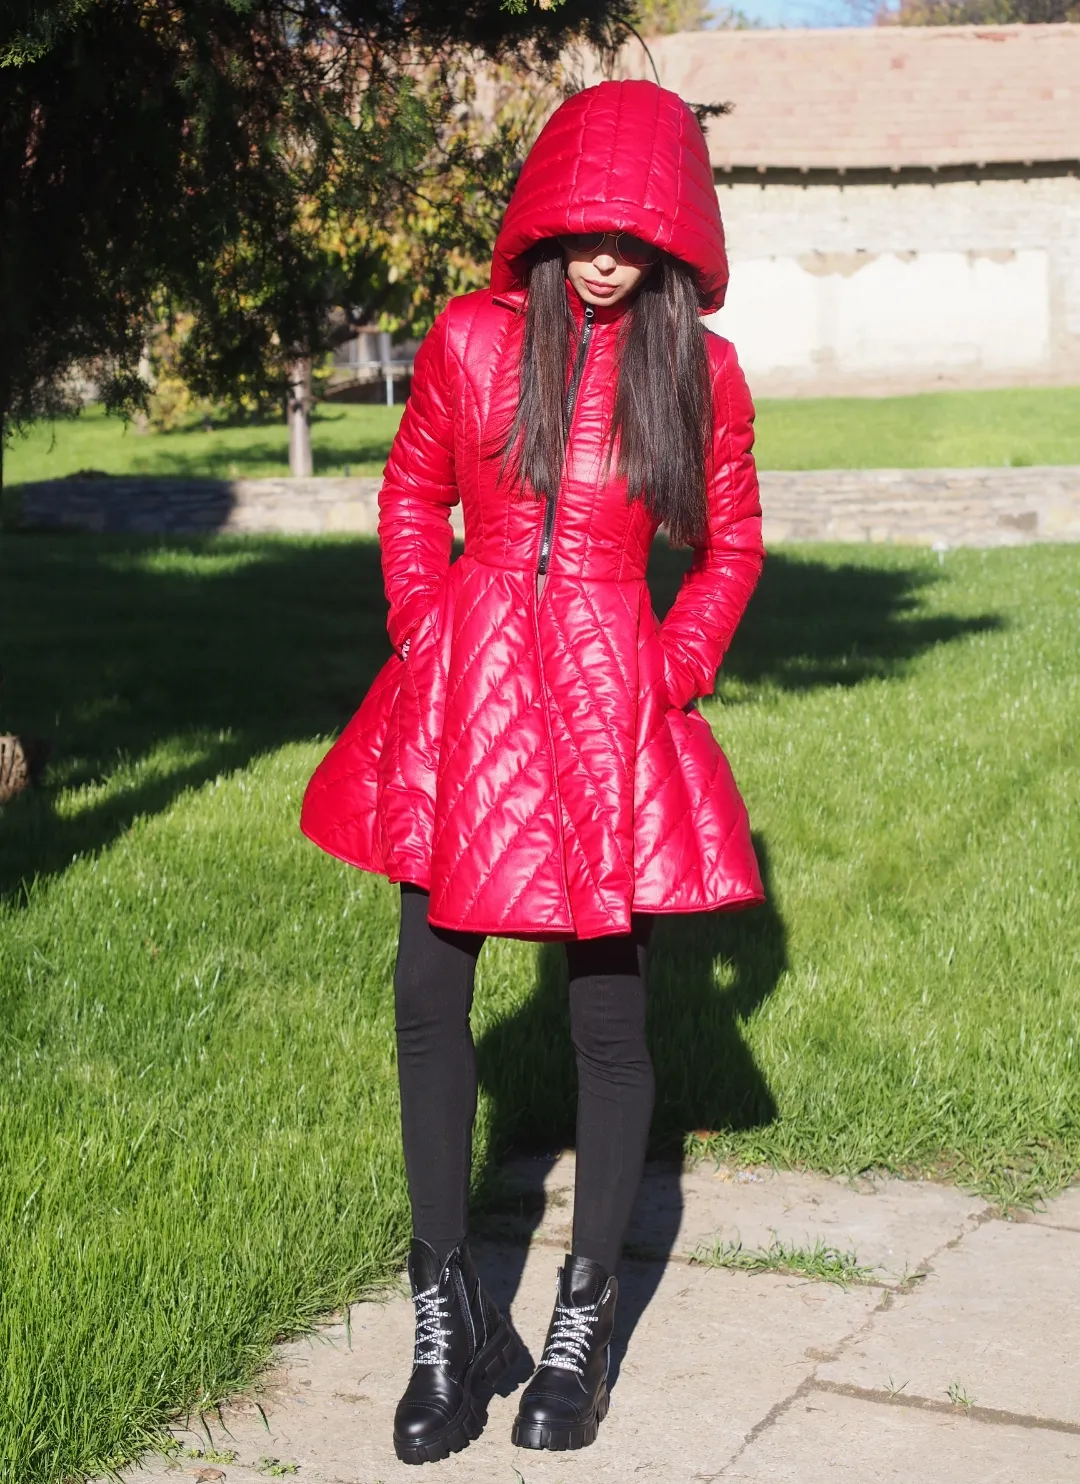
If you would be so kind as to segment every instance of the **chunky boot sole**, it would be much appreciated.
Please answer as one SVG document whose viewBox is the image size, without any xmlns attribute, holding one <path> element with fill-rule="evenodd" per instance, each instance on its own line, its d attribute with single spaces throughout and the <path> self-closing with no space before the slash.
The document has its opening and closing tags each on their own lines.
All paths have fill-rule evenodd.
<svg viewBox="0 0 1080 1484">
<path fill-rule="evenodd" d="M 579 1449 L 589 1446 L 596 1440 L 600 1423 L 605 1419 L 609 1408 L 609 1397 L 606 1386 L 597 1401 L 596 1411 L 592 1419 L 576 1425 L 561 1425 L 526 1421 L 518 1417 L 512 1427 L 511 1442 L 518 1447 L 556 1451 L 567 1451 Z"/>
<path fill-rule="evenodd" d="M 522 1352 L 520 1343 L 508 1323 L 504 1320 L 483 1350 L 478 1353 L 463 1380 L 464 1399 L 457 1415 L 421 1443 L 394 1437 L 395 1454 L 405 1464 L 420 1464 L 439 1461 L 465 1448 L 481 1434 L 488 1418 L 488 1406 L 496 1384 L 502 1375 L 515 1364 Z"/>
</svg>

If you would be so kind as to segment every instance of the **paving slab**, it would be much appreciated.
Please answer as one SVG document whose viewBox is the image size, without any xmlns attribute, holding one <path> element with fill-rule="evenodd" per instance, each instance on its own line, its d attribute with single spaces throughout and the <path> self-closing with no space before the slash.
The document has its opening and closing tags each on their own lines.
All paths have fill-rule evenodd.
<svg viewBox="0 0 1080 1484">
<path fill-rule="evenodd" d="M 1035 1484 L 1075 1484 L 1080 1477 L 1080 1436 L 1037 1428 L 981 1422 L 967 1415 L 934 1413 L 897 1405 L 810 1391 L 796 1400 L 774 1425 L 752 1442 L 740 1457 L 713 1478 L 726 1484 L 897 1484 L 1013 1484 L 1029 1479 Z M 694 1478 L 672 1472 L 671 1479 Z"/>
<path fill-rule="evenodd" d="M 633 1227 L 637 1248 L 671 1251 L 674 1260 L 627 1260 L 621 1273 L 611 1410 L 595 1446 L 569 1456 L 514 1449 L 508 1440 L 519 1389 L 533 1364 L 528 1356 L 492 1403 L 487 1431 L 471 1448 L 439 1464 L 439 1479 L 485 1484 L 612 1484 L 631 1479 L 679 1484 L 728 1479 L 782 1484 L 881 1480 L 888 1484 L 1080 1480 L 1080 1255 L 1076 1190 L 1024 1221 L 996 1221 L 979 1202 L 947 1188 L 898 1181 L 850 1182 L 703 1166 L 682 1175 L 655 1165 L 648 1172 Z M 412 1362 L 413 1314 L 403 1279 L 383 1297 L 351 1305 L 349 1328 L 341 1318 L 276 1349 L 272 1364 L 255 1385 L 208 1418 L 216 1458 L 201 1430 L 175 1432 L 190 1453 L 170 1460 L 151 1454 L 122 1473 L 125 1480 L 192 1477 L 206 1484 L 251 1484 L 295 1465 L 299 1484 L 389 1484 L 418 1476 L 392 1455 L 392 1416 Z M 535 1356 L 547 1328 L 558 1261 L 567 1239 L 574 1163 L 566 1159 L 519 1162 L 507 1172 L 509 1240 L 473 1244 L 484 1280 Z M 678 1257 L 716 1233 L 738 1232 L 746 1245 L 765 1245 L 774 1230 L 784 1241 L 855 1248 L 861 1260 L 896 1274 L 925 1266 L 928 1275 L 905 1285 L 840 1287 L 787 1275 L 752 1275 L 690 1264 Z"/>
<path fill-rule="evenodd" d="M 515 1484 L 515 1467 L 529 1484 L 712 1478 L 737 1451 L 752 1428 L 812 1374 L 817 1361 L 866 1323 L 881 1290 L 850 1289 L 773 1276 L 756 1277 L 681 1265 L 624 1264 L 611 1409 L 595 1445 L 572 1455 L 514 1449 L 508 1438 L 517 1403 L 516 1390 L 492 1402 L 487 1430 L 475 1444 L 437 1465 L 439 1481 Z M 412 1304 L 402 1295 L 383 1302 L 360 1302 L 351 1307 L 351 1350 L 343 1322 L 328 1326 L 316 1337 L 283 1344 L 261 1390 L 222 1408 L 226 1433 L 213 1415 L 207 1418 L 216 1448 L 238 1452 L 235 1463 L 149 1458 L 122 1473 L 127 1480 L 183 1476 L 187 1469 L 220 1468 L 228 1484 L 252 1484 L 267 1477 L 254 1467 L 264 1456 L 299 1466 L 298 1484 L 417 1484 L 418 1470 L 396 1462 L 391 1442 L 393 1412 L 411 1365 L 413 1326 Z M 550 1316 L 558 1257 L 550 1249 L 476 1246 L 477 1264 L 498 1302 L 513 1296 L 512 1317 L 526 1344 L 539 1352 Z M 178 1432 L 186 1446 L 207 1449 L 206 1435 Z M 519 1388 L 529 1372 L 524 1367 L 514 1380 Z M 267 1429 L 254 1401 L 261 1405 L 270 1424 Z"/>
<path fill-rule="evenodd" d="M 1080 1186 L 1073 1186 L 1066 1190 L 1060 1197 L 1049 1203 L 1046 1209 L 1032 1214 L 1028 1219 L 1035 1224 L 1067 1229 L 1080 1232 Z"/>
<path fill-rule="evenodd" d="M 860 1263 L 873 1267 L 886 1282 L 920 1271 L 943 1246 L 977 1226 L 987 1213 L 986 1202 L 949 1186 L 887 1178 L 851 1180 L 767 1169 L 735 1170 L 704 1161 L 688 1171 L 651 1164 L 646 1171 L 628 1235 L 629 1250 L 637 1256 L 686 1256 L 717 1240 L 742 1243 L 746 1248 L 767 1248 L 773 1239 L 810 1249 L 819 1241 L 845 1252 L 854 1250 Z M 572 1150 L 550 1160 L 515 1160 L 505 1169 L 506 1184 L 522 1198 L 491 1222 L 501 1234 L 540 1241 L 566 1251 L 570 1242 L 575 1164 Z"/>
<path fill-rule="evenodd" d="M 879 1391 L 891 1384 L 904 1387 L 905 1395 L 945 1400 L 952 1385 L 981 1407 L 1080 1426 L 1080 1232 L 1048 1225 L 990 1220 L 936 1256 L 931 1273 L 910 1292 L 893 1297 L 891 1305 L 875 1315 L 865 1334 L 849 1344 L 838 1359 L 822 1366 L 818 1374 L 824 1380 Z"/>
</svg>

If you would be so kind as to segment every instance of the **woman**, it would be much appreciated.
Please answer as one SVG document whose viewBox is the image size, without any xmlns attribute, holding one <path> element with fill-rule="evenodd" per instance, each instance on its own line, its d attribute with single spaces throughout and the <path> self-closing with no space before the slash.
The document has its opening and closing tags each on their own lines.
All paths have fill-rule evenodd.
<svg viewBox="0 0 1080 1484">
<path fill-rule="evenodd" d="M 677 96 L 645 81 L 604 83 L 573 96 L 553 114 L 527 159 L 496 243 L 490 289 L 452 300 L 423 343 L 378 502 L 391 657 L 309 785 L 301 828 L 328 852 L 401 884 L 401 926 L 394 980 L 403 1141 L 415 1232 L 408 1264 L 417 1317 L 414 1369 L 394 1422 L 397 1456 L 413 1463 L 442 1458 L 480 1434 L 493 1381 L 516 1356 L 518 1341 L 478 1282 L 466 1241 L 472 1126 L 478 1092 L 469 1017 L 476 960 L 486 934 L 565 942 L 579 1086 L 573 1249 L 557 1273 L 555 1309 L 540 1362 L 521 1399 L 512 1439 L 521 1447 L 563 1449 L 591 1444 L 607 1409 L 607 1356 L 618 1286 L 614 1273 L 644 1163 L 654 1077 L 645 1038 L 645 951 L 653 916 L 755 904 L 764 900 L 746 813 L 723 755 L 694 699 L 712 692 L 717 668 L 759 575 L 763 558 L 749 395 L 730 344 L 704 330 L 698 317 L 722 304 L 727 275 L 722 228 L 704 140 L 695 116 Z M 671 611 L 659 625 L 644 581 L 649 548 L 659 525 L 696 552 Z M 450 507 L 464 503 L 465 553 L 451 563 Z"/>
</svg>

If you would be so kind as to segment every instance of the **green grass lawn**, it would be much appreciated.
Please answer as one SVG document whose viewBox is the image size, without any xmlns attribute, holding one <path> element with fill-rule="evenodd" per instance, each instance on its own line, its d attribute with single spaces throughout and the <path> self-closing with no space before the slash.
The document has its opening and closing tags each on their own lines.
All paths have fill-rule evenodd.
<svg viewBox="0 0 1080 1484">
<path fill-rule="evenodd" d="M 12 1484 L 55 1484 L 131 1456 L 175 1409 L 208 1402 L 251 1376 L 274 1339 L 387 1275 L 402 1256 L 409 1228 L 397 1125 L 391 994 L 397 915 L 396 889 L 323 856 L 297 833 L 299 798 L 312 768 L 387 654 L 377 545 L 363 540 L 154 541 L 30 536 L 0 537 L 4 673 L 0 725 L 54 740 L 48 785 L 0 814 L 0 1477 Z M 728 752 L 750 808 L 770 895 L 764 909 L 660 921 L 654 942 L 651 1034 L 659 1079 L 654 1149 L 708 1148 L 726 1158 L 852 1171 L 875 1167 L 952 1176 L 1004 1202 L 1057 1190 L 1080 1169 L 1080 854 L 1078 834 L 1080 550 L 1064 546 L 937 554 L 902 549 L 808 548 L 775 551 L 706 712 Z M 573 1138 L 573 1079 L 561 948 L 491 940 L 481 955 L 475 1017 L 483 1088 L 476 1180 L 508 1146 L 554 1149 Z M 652 574 L 659 609 L 671 599 L 684 559 L 657 545 Z"/>
<path fill-rule="evenodd" d="M 757 429 L 760 464 L 765 469 L 790 469 L 1021 466 L 1044 464 L 1080 464 L 1080 387 L 946 392 L 898 397 L 761 400 L 758 405 Z"/>
<path fill-rule="evenodd" d="M 35 424 L 25 436 L 14 439 L 5 453 L 4 480 L 6 484 L 61 477 L 87 469 L 113 474 L 200 476 L 220 478 L 279 476 L 288 473 L 288 438 L 284 421 L 251 425 L 200 427 L 163 433 L 139 432 L 134 424 L 106 415 L 100 406 L 90 406 L 75 419 Z M 380 475 L 403 408 L 361 404 L 336 404 L 318 408 L 313 425 L 313 461 L 316 475 Z"/>
<path fill-rule="evenodd" d="M 907 397 L 763 400 L 758 404 L 757 451 L 760 467 L 768 469 L 1080 464 L 1080 387 L 939 393 Z M 200 475 L 228 478 L 281 474 L 287 470 L 287 439 L 284 424 L 144 434 L 92 407 L 75 421 L 39 425 L 11 445 L 4 464 L 7 484 L 63 476 L 88 468 L 113 473 Z M 319 408 L 312 434 L 316 474 L 380 474 L 402 408 L 336 404 Z"/>
</svg>

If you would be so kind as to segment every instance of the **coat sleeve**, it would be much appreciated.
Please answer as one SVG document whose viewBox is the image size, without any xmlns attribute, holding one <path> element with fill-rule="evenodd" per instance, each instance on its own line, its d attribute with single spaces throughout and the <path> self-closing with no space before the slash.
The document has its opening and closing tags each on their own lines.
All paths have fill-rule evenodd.
<svg viewBox="0 0 1080 1484">
<path fill-rule="evenodd" d="M 660 627 L 668 691 L 673 705 L 682 707 L 692 698 L 713 693 L 716 673 L 759 578 L 765 554 L 761 536 L 761 512 L 756 469 L 752 453 L 754 408 L 732 344 L 725 342 L 713 375 L 714 443 L 707 484 L 708 526 L 705 542 L 697 548 L 674 603 Z"/>
<path fill-rule="evenodd" d="M 398 651 L 431 606 L 439 584 L 450 565 L 453 541 L 449 511 L 460 499 L 455 476 L 453 425 L 456 376 L 453 354 L 449 343 L 446 309 L 436 319 L 415 357 L 411 392 L 388 458 L 378 498 L 378 525 L 384 586 L 389 608 L 387 627 L 392 646 Z"/>
</svg>

